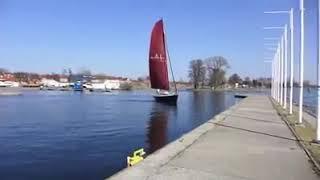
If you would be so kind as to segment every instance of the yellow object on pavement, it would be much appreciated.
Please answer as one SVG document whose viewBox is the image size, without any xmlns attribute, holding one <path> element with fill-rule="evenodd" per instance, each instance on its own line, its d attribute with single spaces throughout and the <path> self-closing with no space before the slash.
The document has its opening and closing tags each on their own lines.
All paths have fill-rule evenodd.
<svg viewBox="0 0 320 180">
<path fill-rule="evenodd" d="M 128 156 L 127 159 L 127 163 L 128 167 L 131 166 L 132 166 L 138 163 L 144 159 L 144 157 L 143 156 L 147 153 L 145 153 L 143 148 L 140 149 L 135 151 L 134 152 L 132 157 Z"/>
</svg>

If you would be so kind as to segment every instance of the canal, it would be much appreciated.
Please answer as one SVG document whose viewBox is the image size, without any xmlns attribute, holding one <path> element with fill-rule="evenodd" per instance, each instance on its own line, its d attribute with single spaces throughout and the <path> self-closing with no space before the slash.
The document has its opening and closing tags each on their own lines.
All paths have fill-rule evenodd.
<svg viewBox="0 0 320 180">
<path fill-rule="evenodd" d="M 97 179 L 103 179 L 126 167 L 126 156 L 135 150 L 144 147 L 148 154 L 153 152 L 205 122 L 215 115 L 225 110 L 236 102 L 232 93 L 203 91 L 199 92 L 181 91 L 177 106 L 168 106 L 154 102 L 149 92 L 143 91 L 104 93 L 84 93 L 49 91 L 25 91 L 22 96 L 0 97 L 0 180 L 16 180 L 21 179 L 40 180 L 75 179 L 80 180 Z"/>
</svg>

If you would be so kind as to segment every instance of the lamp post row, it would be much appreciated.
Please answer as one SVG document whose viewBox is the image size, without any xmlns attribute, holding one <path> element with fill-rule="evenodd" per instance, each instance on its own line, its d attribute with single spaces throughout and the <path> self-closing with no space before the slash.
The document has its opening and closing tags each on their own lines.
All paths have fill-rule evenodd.
<svg viewBox="0 0 320 180">
<path fill-rule="evenodd" d="M 288 28 L 286 24 L 284 27 L 266 27 L 263 29 L 283 29 L 284 33 L 282 36 L 280 42 L 278 38 L 265 38 L 265 40 L 278 40 L 279 42 L 273 58 L 272 67 L 272 81 L 271 94 L 272 98 L 276 100 L 284 109 L 287 109 L 287 91 L 288 59 L 289 54 L 288 51 Z M 299 71 L 300 71 L 299 94 L 299 111 L 298 124 L 301 124 L 303 119 L 303 98 L 304 76 L 305 39 L 304 14 L 305 9 L 304 6 L 304 0 L 300 0 L 300 29 L 300 66 Z M 289 11 L 269 11 L 263 13 L 270 14 L 289 14 L 290 18 L 290 72 L 290 81 L 289 104 L 289 114 L 293 114 L 293 80 L 294 72 L 293 74 L 294 66 L 294 49 L 295 45 L 294 34 L 294 11 L 292 7 Z M 318 0 L 317 25 L 317 91 L 317 118 L 316 137 L 315 141 L 320 142 L 320 26 L 320 0 Z"/>
</svg>

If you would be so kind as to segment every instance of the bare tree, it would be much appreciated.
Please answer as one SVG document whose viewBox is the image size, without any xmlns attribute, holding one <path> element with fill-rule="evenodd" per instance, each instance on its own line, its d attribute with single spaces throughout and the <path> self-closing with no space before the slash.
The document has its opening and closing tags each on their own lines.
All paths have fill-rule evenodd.
<svg viewBox="0 0 320 180">
<path fill-rule="evenodd" d="M 206 59 L 207 71 L 208 69 L 209 77 L 209 83 L 210 87 L 215 89 L 220 86 L 224 84 L 226 81 L 225 77 L 226 71 L 229 67 L 228 60 L 221 56 L 213 56 L 215 57 L 210 57 Z"/>
<path fill-rule="evenodd" d="M 20 82 L 30 82 L 39 81 L 41 79 L 40 75 L 36 73 L 20 72 L 14 72 L 13 74 L 17 81 Z"/>
<path fill-rule="evenodd" d="M 14 72 L 14 74 L 13 72 L 14 76 L 18 82 L 27 82 L 28 80 L 28 74 L 25 72 Z"/>
<path fill-rule="evenodd" d="M 199 86 L 199 84 L 204 85 L 206 74 L 206 68 L 204 63 L 203 60 L 199 59 L 194 60 L 190 61 L 189 77 L 192 82 L 194 86 L 194 89 L 197 89 Z"/>
<path fill-rule="evenodd" d="M 67 76 L 68 72 L 67 69 L 63 68 L 62 71 L 62 75 Z"/>
<path fill-rule="evenodd" d="M 73 78 L 73 73 L 71 68 L 68 68 L 67 72 L 68 70 L 68 82 L 71 82 Z"/>
</svg>

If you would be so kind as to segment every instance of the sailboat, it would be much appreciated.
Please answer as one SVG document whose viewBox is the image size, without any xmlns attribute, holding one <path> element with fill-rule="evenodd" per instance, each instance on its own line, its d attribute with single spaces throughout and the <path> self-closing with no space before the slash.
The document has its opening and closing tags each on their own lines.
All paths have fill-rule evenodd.
<svg viewBox="0 0 320 180">
<path fill-rule="evenodd" d="M 177 89 L 176 84 L 174 77 L 168 50 L 166 43 L 166 39 L 163 20 L 157 21 L 152 29 L 150 46 L 149 55 L 149 72 L 150 76 L 151 88 L 157 90 L 155 95 L 153 96 L 157 102 L 172 104 L 176 104 L 178 97 Z M 174 85 L 174 92 L 170 91 L 170 87 L 168 71 L 168 60 L 171 72 Z"/>
</svg>

